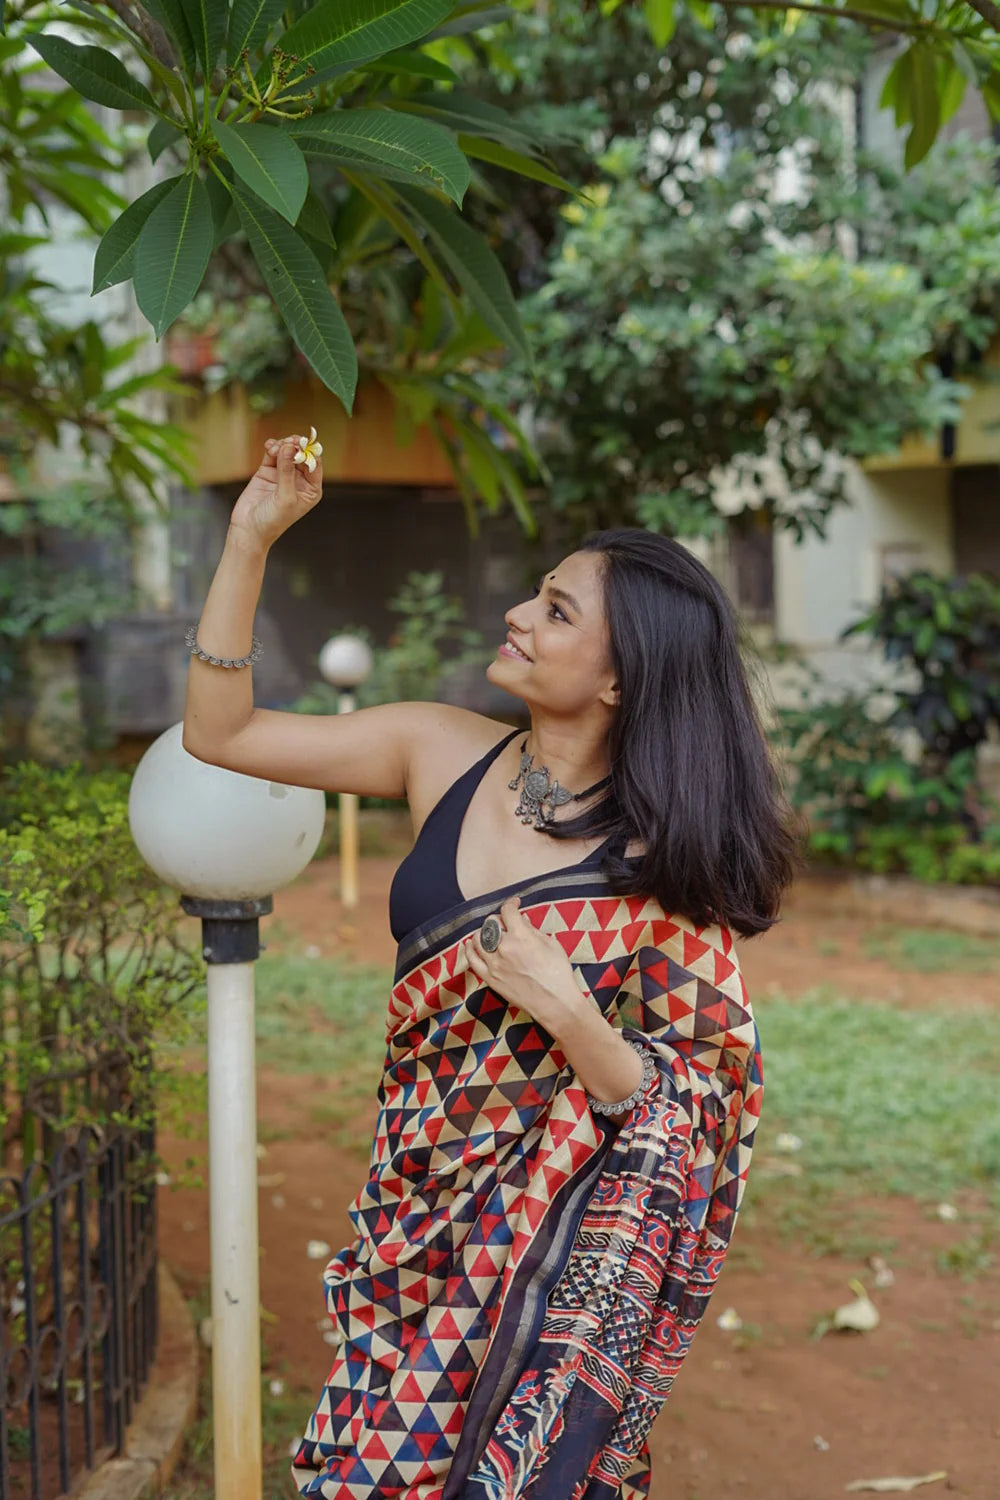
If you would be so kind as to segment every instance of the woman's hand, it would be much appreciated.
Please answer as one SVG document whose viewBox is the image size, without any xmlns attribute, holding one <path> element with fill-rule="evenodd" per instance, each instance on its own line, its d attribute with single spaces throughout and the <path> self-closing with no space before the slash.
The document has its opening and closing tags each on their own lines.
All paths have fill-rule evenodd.
<svg viewBox="0 0 1000 1500">
<path fill-rule="evenodd" d="M 262 461 L 235 503 L 230 520 L 230 531 L 257 548 L 268 549 L 280 535 L 315 506 L 322 496 L 322 459 L 317 457 L 315 469 L 310 473 L 305 463 L 297 464 L 293 458 L 300 445 L 298 436 L 269 440 L 265 442 Z"/>
<path fill-rule="evenodd" d="M 526 1011 L 558 1041 L 579 1010 L 583 999 L 567 955 L 555 936 L 539 933 L 528 916 L 519 911 L 519 897 L 510 897 L 499 907 L 499 918 L 503 930 L 499 949 L 489 953 L 482 948 L 478 932 L 465 940 L 463 946 L 472 972 L 499 995 L 512 1004 Z"/>
</svg>

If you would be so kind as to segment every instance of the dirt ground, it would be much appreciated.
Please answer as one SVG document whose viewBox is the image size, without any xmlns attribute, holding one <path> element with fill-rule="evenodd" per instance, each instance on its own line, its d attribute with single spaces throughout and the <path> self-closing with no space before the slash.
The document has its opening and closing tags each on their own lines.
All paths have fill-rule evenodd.
<svg viewBox="0 0 1000 1500">
<path fill-rule="evenodd" d="M 651 1433 L 654 1500 L 831 1500 L 860 1478 L 947 1474 L 918 1490 L 919 1495 L 956 1494 L 975 1500 L 1000 1500 L 1000 1267 L 994 1265 L 970 1280 L 938 1271 L 935 1258 L 967 1237 L 979 1203 L 957 1196 L 958 1220 L 950 1223 L 909 1199 L 859 1200 L 852 1207 L 842 1242 L 878 1240 L 896 1279 L 877 1293 L 882 1323 L 871 1333 L 811 1335 L 819 1318 L 852 1297 L 848 1283 L 859 1276 L 871 1287 L 872 1269 L 849 1252 L 812 1257 L 755 1215 L 743 1214 L 713 1301 L 677 1382 Z M 353 1237 L 346 1209 L 363 1180 L 364 1161 L 318 1137 L 302 1095 L 310 1080 L 262 1070 L 258 1098 L 261 1135 L 268 1141 L 260 1167 L 260 1219 L 267 1367 L 318 1393 L 333 1353 L 322 1340 L 321 1262 L 306 1258 L 306 1242 L 321 1239 L 336 1249 Z M 857 915 L 839 915 L 835 882 L 803 881 L 787 901 L 783 922 L 769 934 L 742 944 L 741 957 L 751 995 L 800 992 L 822 982 L 859 1001 L 881 1000 L 904 1006 L 1000 1002 L 998 973 L 920 973 L 870 955 L 873 923 Z M 323 953 L 391 966 L 396 952 L 387 926 L 386 891 L 399 855 L 364 860 L 361 905 L 348 919 L 338 901 L 336 860 L 317 860 L 293 887 L 275 895 L 275 915 L 263 933 L 269 946 L 312 944 Z M 161 1251 L 187 1291 L 203 1288 L 208 1272 L 208 1203 L 203 1189 L 182 1189 L 159 1194 Z M 743 1320 L 742 1332 L 723 1331 L 716 1319 L 732 1306 Z M 167 1140 L 163 1154 L 179 1163 L 192 1147 Z M 357 1130 L 369 1139 L 375 1124 L 375 1100 Z"/>
</svg>

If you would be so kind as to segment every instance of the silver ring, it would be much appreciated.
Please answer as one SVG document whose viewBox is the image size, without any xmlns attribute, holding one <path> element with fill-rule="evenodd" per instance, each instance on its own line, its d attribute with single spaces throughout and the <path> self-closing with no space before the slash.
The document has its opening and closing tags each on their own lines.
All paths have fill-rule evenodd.
<svg viewBox="0 0 1000 1500">
<path fill-rule="evenodd" d="M 499 948 L 503 931 L 500 921 L 496 916 L 489 916 L 484 921 L 480 930 L 480 943 L 483 950 L 490 953 L 494 952 Z"/>
</svg>

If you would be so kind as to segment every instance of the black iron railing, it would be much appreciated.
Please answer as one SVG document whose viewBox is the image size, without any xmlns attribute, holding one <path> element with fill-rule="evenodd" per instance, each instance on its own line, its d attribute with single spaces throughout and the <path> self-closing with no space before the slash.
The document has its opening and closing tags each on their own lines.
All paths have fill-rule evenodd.
<svg viewBox="0 0 1000 1500">
<path fill-rule="evenodd" d="M 31 1162 L 19 1175 L 0 1173 L 0 1500 L 51 1500 L 69 1490 L 76 1474 L 121 1450 L 125 1431 L 154 1359 L 158 1328 L 156 1207 L 152 1129 L 115 1124 L 99 1128 L 87 1126 L 61 1138 L 45 1160 Z"/>
</svg>

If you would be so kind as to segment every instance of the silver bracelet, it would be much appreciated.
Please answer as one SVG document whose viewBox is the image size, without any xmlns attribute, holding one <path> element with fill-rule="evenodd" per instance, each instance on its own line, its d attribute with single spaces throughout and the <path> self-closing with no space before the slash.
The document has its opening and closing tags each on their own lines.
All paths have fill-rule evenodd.
<svg viewBox="0 0 1000 1500">
<path fill-rule="evenodd" d="M 643 1060 L 643 1072 L 641 1082 L 634 1092 L 624 1100 L 618 1103 L 609 1103 L 595 1099 L 590 1093 L 586 1093 L 586 1099 L 592 1110 L 602 1114 L 612 1114 L 632 1107 L 642 1098 L 657 1072 L 656 1064 L 652 1053 L 641 1043 L 631 1038 L 625 1038 L 626 1042 L 640 1054 Z"/>
<path fill-rule="evenodd" d="M 229 668 L 241 668 L 252 664 L 259 660 L 262 653 L 262 643 L 256 636 L 252 634 L 252 648 L 250 653 L 243 658 L 231 659 L 219 658 L 204 651 L 197 641 L 196 636 L 196 627 L 192 626 L 187 631 L 185 637 L 185 644 L 190 648 L 190 653 L 213 665 Z"/>
</svg>

